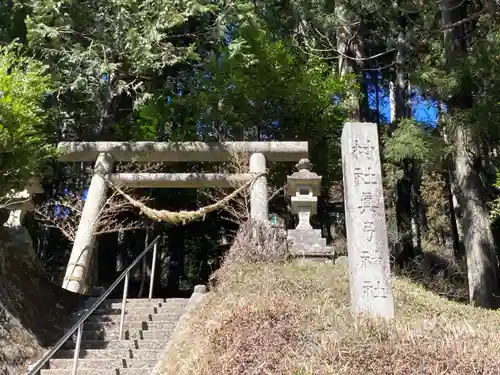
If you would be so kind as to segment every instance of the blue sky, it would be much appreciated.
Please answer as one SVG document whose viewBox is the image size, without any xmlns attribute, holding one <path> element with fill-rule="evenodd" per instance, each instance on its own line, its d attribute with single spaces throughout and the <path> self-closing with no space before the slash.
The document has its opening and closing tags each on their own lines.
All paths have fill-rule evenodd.
<svg viewBox="0 0 500 375">
<path fill-rule="evenodd" d="M 424 99 L 420 96 L 416 96 L 412 101 L 412 115 L 417 121 L 431 125 L 435 126 L 438 118 L 438 113 L 437 103 Z"/>
<path fill-rule="evenodd" d="M 412 117 L 419 122 L 424 123 L 428 125 L 435 126 L 438 118 L 438 112 L 437 103 L 426 99 L 415 93 L 412 96 Z M 390 113 L 389 95 L 383 89 L 379 89 L 379 111 L 381 119 L 389 119 Z M 376 108 L 376 91 L 373 86 L 369 92 L 369 103 L 370 109 L 375 110 Z"/>
<path fill-rule="evenodd" d="M 411 104 L 412 112 L 412 117 L 419 122 L 435 127 L 438 119 L 438 111 L 437 102 L 428 100 L 419 95 L 418 90 L 413 89 L 411 94 L 412 96 Z M 379 110 L 381 121 L 388 120 L 390 115 L 390 105 L 388 91 L 387 87 L 379 87 L 378 90 Z M 375 110 L 377 101 L 376 88 L 374 84 L 368 84 L 368 100 L 370 109 Z M 370 76 L 367 73 L 367 80 L 371 80 Z M 379 80 L 381 76 L 379 72 Z"/>
</svg>

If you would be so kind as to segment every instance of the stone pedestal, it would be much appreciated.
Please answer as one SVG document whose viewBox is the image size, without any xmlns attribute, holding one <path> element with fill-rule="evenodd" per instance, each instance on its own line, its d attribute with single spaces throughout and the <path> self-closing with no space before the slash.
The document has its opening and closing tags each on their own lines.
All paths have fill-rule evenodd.
<svg viewBox="0 0 500 375">
<path fill-rule="evenodd" d="M 63 288 L 76 293 L 85 294 L 88 287 L 87 283 L 95 239 L 95 232 L 99 222 L 99 218 L 101 209 L 105 203 L 108 187 L 105 176 L 112 172 L 113 165 L 113 161 L 110 155 L 102 153 L 98 156 L 95 167 L 95 173 L 92 178 L 87 197 L 83 210 L 65 275 L 63 282 Z"/>
<path fill-rule="evenodd" d="M 315 229 L 308 230 L 294 229 L 287 232 L 287 239 L 290 253 L 294 256 L 317 258 L 317 257 L 324 258 L 333 258 L 334 254 L 334 248 L 326 245 L 326 239 L 321 237 L 321 230 L 313 230 Z"/>
<path fill-rule="evenodd" d="M 296 228 L 288 231 L 287 238 L 290 254 L 295 257 L 318 258 L 331 258 L 335 255 L 332 247 L 327 246 L 325 238 L 322 238 L 320 229 L 313 229 L 310 223 L 311 217 L 317 214 L 317 197 L 320 193 L 321 177 L 310 171 L 312 164 L 306 159 L 302 159 L 295 167 L 299 170 L 287 178 L 287 191 L 289 196 L 291 196 L 291 205 L 292 213 L 298 215 L 299 222 Z"/>
</svg>

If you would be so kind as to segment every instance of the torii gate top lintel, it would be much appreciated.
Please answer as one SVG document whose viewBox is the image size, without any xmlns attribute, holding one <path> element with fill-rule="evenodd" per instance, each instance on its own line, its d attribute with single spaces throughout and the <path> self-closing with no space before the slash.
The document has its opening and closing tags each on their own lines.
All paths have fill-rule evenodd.
<svg viewBox="0 0 500 375">
<path fill-rule="evenodd" d="M 100 153 L 111 154 L 115 161 L 160 162 L 193 162 L 197 161 L 220 162 L 229 160 L 232 153 L 263 154 L 267 160 L 276 162 L 295 161 L 308 157 L 308 142 L 289 141 L 285 142 L 273 141 L 249 142 L 242 141 L 236 142 L 209 143 L 205 142 L 60 142 L 57 149 L 63 153 L 58 159 L 65 162 L 76 162 L 95 161 Z"/>
</svg>

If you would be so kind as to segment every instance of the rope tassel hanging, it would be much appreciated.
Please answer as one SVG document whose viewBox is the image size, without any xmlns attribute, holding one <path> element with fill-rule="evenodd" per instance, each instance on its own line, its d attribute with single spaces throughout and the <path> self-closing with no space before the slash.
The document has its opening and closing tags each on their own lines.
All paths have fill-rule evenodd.
<svg viewBox="0 0 500 375">
<path fill-rule="evenodd" d="M 119 188 L 108 181 L 111 186 L 115 190 L 132 205 L 140 210 L 140 213 L 152 220 L 159 222 L 165 222 L 176 225 L 185 225 L 191 222 L 205 219 L 206 214 L 216 211 L 229 204 L 229 202 L 249 187 L 260 177 L 266 173 L 255 174 L 257 175 L 253 179 L 247 182 L 239 188 L 217 202 L 207 206 L 202 207 L 195 211 L 173 211 L 152 209 L 141 202 L 136 200 Z"/>
</svg>

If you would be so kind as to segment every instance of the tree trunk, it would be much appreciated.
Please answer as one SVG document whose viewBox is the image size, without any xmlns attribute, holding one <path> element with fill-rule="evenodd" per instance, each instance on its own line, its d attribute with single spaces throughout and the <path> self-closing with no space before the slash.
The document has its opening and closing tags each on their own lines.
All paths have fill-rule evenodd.
<svg viewBox="0 0 500 375">
<path fill-rule="evenodd" d="M 340 53 L 338 57 L 338 73 L 341 77 L 358 72 L 357 65 L 362 63 L 363 54 L 358 37 L 353 29 L 354 25 L 359 25 L 359 22 L 354 23 L 344 4 L 344 0 L 335 0 L 335 15 L 339 25 L 336 31 L 337 47 L 337 51 Z M 349 119 L 355 121 L 360 120 L 360 105 L 357 92 L 351 90 L 345 94 L 347 96 L 343 102 L 349 111 Z"/>
<path fill-rule="evenodd" d="M 175 296 L 179 295 L 181 278 L 184 274 L 184 260 L 185 252 L 184 254 L 185 240 L 185 226 L 180 226 L 178 227 L 173 227 L 168 229 L 168 240 L 169 262 L 168 266 L 167 289 L 169 296 Z"/>
<path fill-rule="evenodd" d="M 117 271 L 117 264 L 118 250 L 119 248 L 118 243 L 119 233 L 106 233 L 100 235 L 98 239 L 98 250 L 96 256 L 98 259 L 98 281 L 99 285 L 108 286 L 112 284 L 119 275 Z"/>
<path fill-rule="evenodd" d="M 462 216 L 459 213 L 460 207 L 457 199 L 452 187 L 452 174 L 453 166 L 452 159 L 450 156 L 447 161 L 447 169 L 445 177 L 446 187 L 447 191 L 448 191 L 449 207 L 450 225 L 455 259 L 465 259 L 465 252 L 463 236 L 463 232 L 460 221 L 457 219 Z M 443 139 L 446 144 L 450 144 L 449 138 L 445 129 L 441 129 L 440 132 Z M 443 102 L 440 105 L 440 118 L 445 113 Z"/>
<path fill-rule="evenodd" d="M 407 83 L 405 76 L 405 56 L 406 40 L 405 35 L 403 29 L 398 32 L 398 41 L 397 45 L 395 67 L 396 65 L 396 75 L 394 91 L 395 110 L 394 112 L 396 120 L 398 120 L 409 117 L 408 102 L 406 99 Z M 401 27 L 405 27 L 402 24 Z"/>
<path fill-rule="evenodd" d="M 490 226 L 479 174 L 474 170 L 468 152 L 470 141 L 470 129 L 457 128 L 454 132 L 454 138 L 456 149 L 454 156 L 454 173 L 452 183 L 455 187 L 456 197 L 463 206 L 460 219 L 464 233 L 464 242 L 467 260 L 469 288 L 469 297 L 472 304 L 482 307 L 497 307 L 498 285 L 498 262 L 495 251 L 494 241 Z"/>
<path fill-rule="evenodd" d="M 451 186 L 457 202 L 461 203 L 461 208 L 458 219 L 462 224 L 467 261 L 469 292 L 470 303 L 480 307 L 490 308 L 497 307 L 498 285 L 498 263 L 495 252 L 493 236 L 490 228 L 484 195 L 479 174 L 474 167 L 474 152 L 477 157 L 479 150 L 475 141 L 471 129 L 466 127 L 462 123 L 458 123 L 449 130 L 450 138 L 454 145 Z M 466 53 L 463 25 L 461 24 L 444 32 L 444 42 L 446 61 L 450 71 L 458 58 Z M 442 9 L 441 13 L 443 25 L 450 25 L 463 19 L 466 5 L 462 0 L 445 0 L 441 2 Z M 472 99 L 469 91 L 455 95 L 450 101 L 449 108 L 450 114 L 456 109 L 471 107 Z"/>
<path fill-rule="evenodd" d="M 138 293 L 138 298 L 142 298 L 143 295 L 146 282 L 147 274 L 148 276 L 147 256 L 144 256 L 142 259 L 141 274 L 141 278 L 140 285 Z M 149 244 L 149 231 L 150 230 L 146 229 L 144 245 L 144 250 Z"/>
<path fill-rule="evenodd" d="M 412 181 L 411 188 L 411 217 L 412 239 L 412 243 L 414 255 L 418 254 L 422 251 L 421 240 L 422 218 L 422 209 L 420 199 L 420 188 L 421 178 L 420 174 L 421 170 L 420 167 L 413 164 L 411 171 L 411 177 Z"/>
<path fill-rule="evenodd" d="M 457 197 L 452 188 L 452 176 L 453 164 L 450 158 L 449 169 L 446 180 L 447 188 L 449 193 L 450 221 L 451 232 L 453 241 L 454 255 L 455 259 L 464 259 L 466 255 L 464 243 L 464 235 L 462 226 L 459 218 L 463 217 L 460 213 L 460 206 Z"/>
<path fill-rule="evenodd" d="M 404 235 L 402 240 L 404 252 L 408 257 L 413 257 L 421 248 L 420 232 L 421 233 L 419 216 L 420 210 L 420 204 L 418 194 L 420 186 L 419 182 L 420 166 L 415 164 L 411 159 L 404 162 L 404 174 L 403 179 L 398 183 L 401 185 L 398 194 L 398 203 L 399 211 L 397 209 L 398 221 L 401 225 L 398 231 Z M 391 124 L 391 128 L 394 132 L 398 121 L 411 117 L 409 83 L 407 78 L 405 60 L 406 60 L 407 40 L 407 21 L 404 15 L 400 13 L 395 63 L 396 72 L 393 99 L 395 106 L 393 112 L 396 121 Z M 400 6 L 399 1 L 395 1 L 393 5 L 395 10 L 399 12 Z"/>
<path fill-rule="evenodd" d="M 121 273 L 124 269 L 126 264 L 126 233 L 128 232 L 120 232 L 118 233 L 117 244 L 117 248 L 116 265 L 115 270 L 117 275 Z"/>
<path fill-rule="evenodd" d="M 413 256 L 412 235 L 412 215 L 411 192 L 412 187 L 408 171 L 408 163 L 405 163 L 404 170 L 404 177 L 397 182 L 396 218 L 398 233 L 398 240 L 401 244 L 403 249 L 402 253 L 404 258 L 410 258 Z"/>
</svg>

